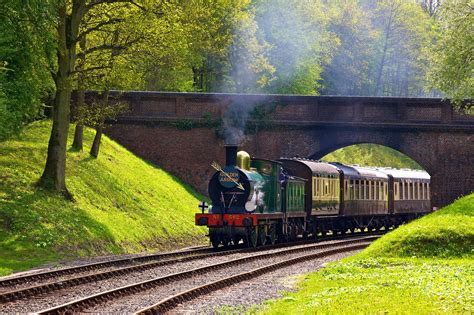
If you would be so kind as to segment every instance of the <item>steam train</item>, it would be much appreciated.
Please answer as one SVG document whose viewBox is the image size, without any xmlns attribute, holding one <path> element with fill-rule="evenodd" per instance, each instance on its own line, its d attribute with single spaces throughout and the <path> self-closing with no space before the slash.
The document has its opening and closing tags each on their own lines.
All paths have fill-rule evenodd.
<svg viewBox="0 0 474 315">
<path fill-rule="evenodd" d="M 282 158 L 276 161 L 256 158 L 252 158 L 244 151 L 237 152 L 237 146 L 226 146 L 226 164 L 224 168 L 214 167 L 218 170 L 211 178 L 208 188 L 212 204 L 207 213 L 195 214 L 195 225 L 208 227 L 211 244 L 215 248 L 243 242 L 246 246 L 253 247 L 278 242 L 293 241 L 302 237 L 318 237 L 330 234 L 344 234 L 359 231 L 372 231 L 394 227 L 425 214 L 431 211 L 430 196 L 430 177 L 425 171 L 402 169 L 361 167 L 297 158 Z"/>
</svg>

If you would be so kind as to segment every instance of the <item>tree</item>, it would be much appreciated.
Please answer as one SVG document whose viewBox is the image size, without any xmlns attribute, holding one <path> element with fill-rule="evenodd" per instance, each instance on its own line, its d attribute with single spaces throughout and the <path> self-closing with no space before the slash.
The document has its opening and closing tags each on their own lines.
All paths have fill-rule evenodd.
<svg viewBox="0 0 474 315">
<path fill-rule="evenodd" d="M 441 4 L 441 0 L 421 0 L 421 5 L 424 10 L 431 16 L 433 16 L 437 14 L 438 9 Z"/>
<path fill-rule="evenodd" d="M 295 94 L 317 94 L 320 87 L 319 83 L 323 65 L 331 59 L 331 51 L 335 44 L 334 39 L 328 34 L 326 26 L 330 18 L 324 14 L 325 7 L 322 1 L 307 0 L 294 2 L 283 0 L 262 0 L 256 2 L 256 20 L 262 37 L 271 47 L 268 53 L 268 61 L 275 69 L 274 78 L 266 91 L 272 93 Z"/>
<path fill-rule="evenodd" d="M 377 62 L 374 73 L 374 95 L 417 96 L 423 94 L 423 90 L 427 83 L 425 79 L 428 66 L 428 54 L 434 35 L 432 31 L 432 23 L 428 14 L 416 3 L 403 0 L 382 0 L 377 2 L 373 12 L 373 24 L 379 33 L 377 47 L 378 51 Z"/>
<path fill-rule="evenodd" d="M 321 81 L 322 89 L 321 94 L 330 95 L 370 95 L 373 81 L 370 75 L 372 70 L 375 51 L 374 44 L 376 34 L 370 20 L 370 11 L 362 9 L 358 3 L 351 0 L 332 2 L 329 12 L 331 17 L 328 28 L 331 33 L 338 40 L 338 45 L 335 45 L 334 55 L 331 61 L 324 68 Z"/>
<path fill-rule="evenodd" d="M 96 132 L 90 151 L 90 155 L 97 159 L 98 156 L 104 127 L 105 127 L 107 119 L 113 119 L 118 115 L 128 110 L 128 104 L 115 101 L 110 103 L 109 91 L 107 90 L 101 92 L 98 98 L 90 103 L 91 104 L 85 103 L 77 110 L 81 119 L 80 123 L 95 128 Z"/>
<path fill-rule="evenodd" d="M 252 93 L 260 92 L 269 86 L 274 78 L 275 69 L 270 63 L 268 57 L 270 45 L 258 36 L 258 26 L 255 17 L 255 13 L 253 7 L 246 10 L 242 10 L 235 15 L 235 25 L 232 32 L 232 42 L 229 48 L 228 56 L 230 69 L 228 76 L 227 74 L 224 85 L 225 91 L 243 93 Z"/>
<path fill-rule="evenodd" d="M 473 107 L 474 89 L 474 7 L 471 0 L 448 0 L 443 3 L 439 13 L 441 32 L 432 57 L 431 70 L 429 76 L 433 87 L 440 90 L 453 99 L 453 102 L 459 110 L 463 108 L 468 111 Z M 469 99 L 464 104 L 462 99 Z"/>
<path fill-rule="evenodd" d="M 114 88 L 120 88 L 119 84 L 110 85 L 112 81 L 104 78 L 111 75 L 115 61 L 119 55 L 128 53 L 133 46 L 143 39 L 143 35 L 138 31 L 140 23 L 145 11 L 143 7 L 139 7 L 139 11 L 132 9 L 129 3 L 121 3 L 114 6 L 112 11 L 110 7 L 99 6 L 89 11 L 84 17 L 81 27 L 81 34 L 79 42 L 80 51 L 75 72 L 76 76 L 77 101 L 75 105 L 76 113 L 75 112 L 76 126 L 72 148 L 76 150 L 82 150 L 83 146 L 83 121 L 88 118 L 80 116 L 86 112 L 80 110 L 81 107 L 85 105 L 85 88 L 100 90 Z"/>
<path fill-rule="evenodd" d="M 81 38 L 94 30 L 94 26 L 85 30 L 81 30 L 81 25 L 89 12 L 99 7 L 105 7 L 112 11 L 115 6 L 125 3 L 135 6 L 140 6 L 132 0 L 61 0 L 57 8 L 56 40 L 57 42 L 57 69 L 53 76 L 55 84 L 56 90 L 53 108 L 53 124 L 50 138 L 48 146 L 48 151 L 46 163 L 44 171 L 39 181 L 39 185 L 45 188 L 60 192 L 68 198 L 72 198 L 66 187 L 65 177 L 66 165 L 66 151 L 70 111 L 70 103 L 73 78 L 76 69 L 77 51 L 77 47 Z"/>
<path fill-rule="evenodd" d="M 3 95 L 0 107 L 0 141 L 20 131 L 23 125 L 43 115 L 45 97 L 54 90 L 54 84 L 49 73 L 50 69 L 54 68 L 55 59 L 54 54 L 54 38 L 53 33 L 55 1 L 49 0 L 42 1 L 36 0 L 23 1 L 13 0 L 3 0 L 0 9 L 0 90 Z"/>
</svg>

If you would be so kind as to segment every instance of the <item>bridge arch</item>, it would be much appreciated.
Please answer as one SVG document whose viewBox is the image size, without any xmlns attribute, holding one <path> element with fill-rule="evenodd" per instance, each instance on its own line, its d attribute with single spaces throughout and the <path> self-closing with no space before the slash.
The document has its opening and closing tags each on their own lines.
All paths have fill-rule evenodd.
<svg viewBox="0 0 474 315">
<path fill-rule="evenodd" d="M 376 143 L 372 141 L 362 141 L 360 142 L 349 142 L 334 144 L 328 147 L 320 149 L 309 156 L 308 158 L 318 160 L 322 159 L 323 157 L 340 149 L 362 144 L 374 144 L 383 147 L 389 148 L 394 150 L 400 153 L 414 161 L 419 165 L 420 165 L 423 170 L 429 171 L 427 166 L 431 162 L 425 158 L 419 156 L 414 152 L 407 152 L 400 148 L 388 145 L 384 143 Z"/>
<path fill-rule="evenodd" d="M 398 168 L 404 168 L 421 169 L 426 170 L 420 162 L 415 160 L 409 156 L 405 153 L 393 148 L 383 145 L 374 143 L 364 142 L 360 143 L 352 144 L 348 144 L 341 147 L 335 149 L 329 152 L 318 152 L 314 154 L 310 157 L 311 159 L 326 160 L 332 162 L 337 162 L 353 164 L 363 164 L 363 162 L 359 162 L 358 158 L 351 159 L 347 154 L 353 154 L 356 146 L 358 148 L 357 152 L 368 153 L 369 149 L 371 154 L 387 154 L 396 155 L 395 159 L 391 160 L 391 161 L 396 163 L 390 163 L 390 161 L 386 161 L 385 164 L 373 165 L 374 166 L 384 166 Z M 337 152 L 342 149 L 349 149 L 345 153 L 345 155 L 341 161 L 338 161 Z M 407 163 L 403 163 L 403 160 L 398 163 L 396 161 L 397 157 L 404 159 Z M 334 152 L 337 156 L 331 156 Z M 383 150 L 385 149 L 391 149 L 389 150 Z M 382 155 L 381 158 L 385 158 Z M 357 146 L 362 145 L 359 147 Z"/>
</svg>

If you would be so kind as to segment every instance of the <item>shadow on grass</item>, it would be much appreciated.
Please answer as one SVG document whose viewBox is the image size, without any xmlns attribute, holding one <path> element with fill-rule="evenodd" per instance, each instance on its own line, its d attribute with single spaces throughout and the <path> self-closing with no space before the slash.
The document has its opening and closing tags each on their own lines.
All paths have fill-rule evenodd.
<svg viewBox="0 0 474 315">
<path fill-rule="evenodd" d="M 64 199 L 59 194 L 51 193 L 40 189 L 36 189 L 28 193 L 23 192 L 21 196 L 16 195 L 12 200 L 5 200 L 0 208 L 0 216 L 3 222 L 9 222 L 8 230 L 4 224 L 0 225 L 0 275 L 15 271 L 24 270 L 42 264 L 67 257 L 78 257 L 82 255 L 98 254 L 108 252 L 112 249 L 120 252 L 120 247 L 106 226 L 98 222 L 85 211 L 79 208 L 73 203 Z"/>
</svg>

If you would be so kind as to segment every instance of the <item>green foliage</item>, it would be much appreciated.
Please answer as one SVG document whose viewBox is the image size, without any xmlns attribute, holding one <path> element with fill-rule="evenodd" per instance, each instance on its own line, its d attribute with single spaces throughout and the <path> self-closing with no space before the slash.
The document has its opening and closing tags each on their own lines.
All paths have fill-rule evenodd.
<svg viewBox="0 0 474 315">
<path fill-rule="evenodd" d="M 324 12 L 325 8 L 322 1 L 304 1 L 292 2 L 281 0 L 264 0 L 256 2 L 256 20 L 261 31 L 261 35 L 271 47 L 268 53 L 268 58 L 271 65 L 275 67 L 275 78 L 270 84 L 266 91 L 272 93 L 313 95 L 318 93 L 320 75 L 324 59 L 333 47 L 333 42 L 326 30 L 328 17 Z"/>
<path fill-rule="evenodd" d="M 322 94 L 331 95 L 367 95 L 369 90 L 373 89 L 373 79 L 371 76 L 373 66 L 374 52 L 374 44 L 375 33 L 369 17 L 369 11 L 363 9 L 358 2 L 349 0 L 344 1 L 330 2 L 330 11 L 331 17 L 328 28 L 332 35 L 337 39 L 337 43 L 332 60 L 327 64 L 322 75 Z"/>
<path fill-rule="evenodd" d="M 452 258 L 457 257 L 474 258 L 474 193 L 458 200 L 454 203 L 444 208 L 415 221 L 402 226 L 375 242 L 360 255 L 360 257 L 419 257 L 428 258 L 432 257 L 443 258 Z"/>
<path fill-rule="evenodd" d="M 419 164 L 400 152 L 390 148 L 374 144 L 361 144 L 345 147 L 337 150 L 323 157 L 322 160 L 334 162 L 339 162 L 345 164 L 358 164 L 362 166 L 382 166 L 398 168 L 423 169 Z"/>
<path fill-rule="evenodd" d="M 205 231 L 195 226 L 193 217 L 198 203 L 203 198 L 177 179 L 157 167 L 138 158 L 105 136 L 103 140 L 100 158 L 94 159 L 84 152 L 68 152 L 67 171 L 69 175 L 67 179 L 68 188 L 75 197 L 75 202 L 66 201 L 60 195 L 37 189 L 34 185 L 42 171 L 47 148 L 47 136 L 52 124 L 48 121 L 42 121 L 28 125 L 19 139 L 13 139 L 0 143 L 0 167 L 2 171 L 0 175 L 0 275 L 33 267 L 48 261 L 81 256 L 114 253 L 124 253 L 155 250 L 203 242 Z M 91 143 L 95 132 L 85 128 L 85 143 Z"/>
<path fill-rule="evenodd" d="M 48 92 L 53 91 L 53 82 L 49 71 L 54 64 L 54 22 L 52 13 L 55 8 L 54 1 L 43 1 L 31 0 L 27 1 L 5 0 L 0 7 L 0 141 L 5 139 L 9 136 L 20 131 L 23 124 L 29 122 L 42 115 L 43 109 L 43 103 Z"/>
<path fill-rule="evenodd" d="M 119 102 L 112 102 L 109 100 L 108 91 L 105 91 L 103 96 L 99 96 L 97 101 L 89 104 L 85 104 L 77 109 L 77 121 L 85 125 L 96 128 L 103 127 L 106 120 L 111 120 L 116 118 L 120 114 L 125 112 L 130 109 L 127 103 Z"/>
<path fill-rule="evenodd" d="M 362 313 L 425 314 L 469 314 L 474 311 L 472 303 L 474 274 L 472 260 L 474 256 L 474 194 L 471 194 L 442 209 L 394 230 L 373 243 L 367 249 L 356 255 L 331 264 L 319 272 L 307 275 L 298 292 L 288 294 L 282 299 L 270 303 L 263 309 L 262 314 L 313 314 L 315 310 L 320 314 Z"/>
<path fill-rule="evenodd" d="M 474 9 L 471 0 L 465 0 L 457 1 L 451 0 L 445 0 L 442 4 L 439 14 L 441 32 L 432 57 L 430 77 L 433 86 L 438 89 L 444 92 L 447 96 L 452 97 L 456 105 L 461 108 L 462 99 L 474 99 L 474 93 Z M 473 106 L 472 101 L 466 105 L 468 108 Z"/>
</svg>

